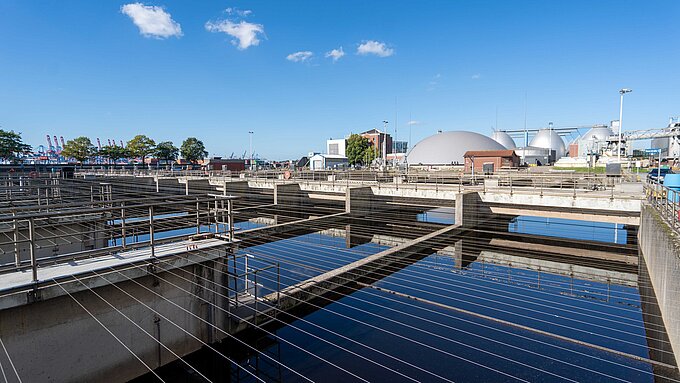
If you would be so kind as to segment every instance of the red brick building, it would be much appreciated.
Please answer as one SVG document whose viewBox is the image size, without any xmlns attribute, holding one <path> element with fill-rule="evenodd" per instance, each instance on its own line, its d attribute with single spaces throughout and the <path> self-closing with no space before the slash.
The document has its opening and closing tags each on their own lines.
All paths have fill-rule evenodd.
<svg viewBox="0 0 680 383">
<path fill-rule="evenodd" d="M 245 159 L 224 159 L 220 157 L 214 157 L 204 161 L 203 165 L 207 170 L 211 170 L 215 171 L 218 170 L 241 171 L 245 170 Z"/>
<path fill-rule="evenodd" d="M 360 134 L 362 137 L 366 138 L 370 141 L 373 148 L 377 148 L 378 153 L 382 153 L 383 147 L 383 141 L 386 141 L 386 154 L 392 153 L 392 149 L 393 145 L 391 135 L 380 131 L 376 129 L 371 129 L 371 130 L 364 132 Z"/>
<path fill-rule="evenodd" d="M 510 168 L 519 166 L 520 159 L 513 150 L 484 150 L 480 151 L 468 151 L 464 154 L 465 166 L 465 172 L 470 173 L 474 165 L 474 171 L 479 173 L 488 172 L 495 172 L 502 168 Z"/>
</svg>

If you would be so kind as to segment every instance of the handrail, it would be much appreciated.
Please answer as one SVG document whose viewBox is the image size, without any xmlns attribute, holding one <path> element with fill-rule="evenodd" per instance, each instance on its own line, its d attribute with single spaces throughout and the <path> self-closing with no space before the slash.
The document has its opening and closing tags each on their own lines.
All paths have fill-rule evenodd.
<svg viewBox="0 0 680 383">
<path fill-rule="evenodd" d="M 649 179 L 644 184 L 644 189 L 647 200 L 652 207 L 660 214 L 661 218 L 665 220 L 670 227 L 680 234 L 680 188 L 677 189 L 671 188 L 662 184 L 655 180 Z"/>
</svg>

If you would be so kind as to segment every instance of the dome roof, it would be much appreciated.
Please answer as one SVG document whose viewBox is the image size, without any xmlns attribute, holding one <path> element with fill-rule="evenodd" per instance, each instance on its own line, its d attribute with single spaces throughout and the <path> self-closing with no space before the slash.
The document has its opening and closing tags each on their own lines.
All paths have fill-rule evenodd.
<svg viewBox="0 0 680 383">
<path fill-rule="evenodd" d="M 561 137 L 553 130 L 549 129 L 540 129 L 531 141 L 529 145 L 535 147 L 550 149 L 555 150 L 555 159 L 558 159 L 566 155 L 566 149 L 565 144 Z"/>
<path fill-rule="evenodd" d="M 502 131 L 494 131 L 492 135 L 491 134 L 491 138 L 502 145 L 507 149 L 512 149 L 516 148 L 516 145 L 514 141 L 506 132 Z"/>
<path fill-rule="evenodd" d="M 610 136 L 614 134 L 612 130 L 608 127 L 604 126 L 596 126 L 587 131 L 580 139 L 586 141 L 603 141 L 607 140 Z"/>
<path fill-rule="evenodd" d="M 478 133 L 463 131 L 446 131 L 428 137 L 419 142 L 411 149 L 407 155 L 407 160 L 409 164 L 414 165 L 420 164 L 427 165 L 444 165 L 456 163 L 460 164 L 464 164 L 464 155 L 467 151 L 474 150 L 505 150 L 505 147 L 491 138 Z"/>
</svg>

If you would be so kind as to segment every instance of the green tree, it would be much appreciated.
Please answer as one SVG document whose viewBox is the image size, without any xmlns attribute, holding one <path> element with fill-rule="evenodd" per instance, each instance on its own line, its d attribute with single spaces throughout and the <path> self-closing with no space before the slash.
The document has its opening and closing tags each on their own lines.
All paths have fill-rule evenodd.
<svg viewBox="0 0 680 383">
<path fill-rule="evenodd" d="M 120 146 L 108 145 L 103 147 L 98 153 L 99 156 L 106 158 L 115 164 L 118 160 L 130 157 L 129 156 L 129 151 L 125 148 Z"/>
<path fill-rule="evenodd" d="M 28 153 L 31 149 L 30 145 L 24 144 L 21 137 L 21 133 L 16 133 L 13 131 L 7 131 L 0 129 L 0 159 L 5 160 L 12 160 L 16 159 L 18 155 Z"/>
<path fill-rule="evenodd" d="M 156 144 L 154 140 L 150 138 L 145 135 L 137 135 L 127 142 L 126 147 L 132 157 L 137 157 L 141 158 L 141 162 L 144 163 L 146 157 L 151 154 L 154 153 Z"/>
<path fill-rule="evenodd" d="M 190 162 L 195 162 L 203 159 L 209 154 L 205 149 L 203 142 L 194 137 L 189 137 L 183 141 L 180 150 L 182 157 L 186 160 Z"/>
<path fill-rule="evenodd" d="M 95 148 L 92 144 L 91 140 L 87 137 L 82 136 L 71 140 L 67 141 L 61 153 L 64 157 L 73 158 L 77 161 L 81 163 L 91 157 L 95 152 Z"/>
<path fill-rule="evenodd" d="M 164 160 L 167 163 L 172 162 L 176 160 L 179 154 L 179 150 L 172 142 L 168 141 L 164 141 L 157 144 L 154 156 L 160 160 Z"/>
<path fill-rule="evenodd" d="M 370 164 L 374 159 L 376 154 L 370 140 L 357 134 L 352 134 L 347 140 L 346 154 L 351 165 L 361 164 L 362 165 Z"/>
</svg>

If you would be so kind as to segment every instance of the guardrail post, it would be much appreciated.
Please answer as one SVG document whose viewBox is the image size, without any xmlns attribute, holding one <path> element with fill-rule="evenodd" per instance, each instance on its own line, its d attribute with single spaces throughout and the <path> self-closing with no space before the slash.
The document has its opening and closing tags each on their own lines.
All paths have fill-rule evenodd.
<svg viewBox="0 0 680 383">
<path fill-rule="evenodd" d="M 126 249 L 126 237 L 125 216 L 125 202 L 121 202 L 121 242 L 123 249 Z"/>
<path fill-rule="evenodd" d="M 33 218 L 29 218 L 28 222 L 29 240 L 29 250 L 30 258 L 32 273 L 32 280 L 33 284 L 38 282 L 37 271 L 37 263 L 35 251 L 35 235 L 34 230 L 35 232 L 34 222 Z"/>
<path fill-rule="evenodd" d="M 14 245 L 15 261 L 15 265 L 18 269 L 21 263 L 20 255 L 19 238 L 19 230 L 18 223 L 16 219 L 17 218 L 13 218 L 13 237 Z M 16 215 L 16 211 L 12 211 L 12 216 L 15 217 Z"/>
<path fill-rule="evenodd" d="M 200 234 L 201 233 L 200 228 L 200 204 L 197 197 L 196 208 L 196 234 Z"/>
<path fill-rule="evenodd" d="M 232 201 L 231 199 L 227 201 L 228 207 L 228 216 L 229 236 L 229 241 L 232 242 L 234 241 L 234 227 L 233 206 L 233 199 Z"/>
<path fill-rule="evenodd" d="M 215 208 L 214 213 L 215 229 L 215 233 L 217 236 L 218 232 L 219 220 L 218 214 L 219 208 L 218 203 L 218 199 L 219 198 L 215 197 L 214 208 Z"/>
<path fill-rule="evenodd" d="M 154 233 L 154 211 L 153 206 L 149 206 L 149 221 L 150 235 L 151 257 L 155 259 L 155 254 Z"/>
</svg>

